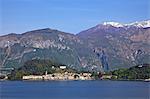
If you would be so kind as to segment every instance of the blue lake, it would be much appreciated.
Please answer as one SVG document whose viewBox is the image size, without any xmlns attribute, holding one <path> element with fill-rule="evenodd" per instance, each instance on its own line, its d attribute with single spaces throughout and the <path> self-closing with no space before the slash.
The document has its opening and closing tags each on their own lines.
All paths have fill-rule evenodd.
<svg viewBox="0 0 150 99">
<path fill-rule="evenodd" d="M 150 84 L 149 82 L 127 81 L 1 81 L 0 84 L 0 99 L 150 99 Z"/>
</svg>

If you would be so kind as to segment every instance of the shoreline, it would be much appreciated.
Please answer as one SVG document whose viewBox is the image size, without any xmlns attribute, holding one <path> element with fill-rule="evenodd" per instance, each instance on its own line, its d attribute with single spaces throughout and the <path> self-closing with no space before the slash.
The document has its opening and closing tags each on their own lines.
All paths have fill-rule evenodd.
<svg viewBox="0 0 150 99">
<path fill-rule="evenodd" d="M 96 80 L 92 79 L 90 80 L 0 80 L 0 82 L 9 81 L 13 82 L 16 81 L 29 82 L 42 82 L 40 81 L 44 82 L 48 82 L 52 81 L 56 82 L 54 81 L 58 82 L 62 82 L 75 81 L 121 81 L 128 82 L 126 81 L 139 82 L 150 82 L 150 81 L 140 80 L 111 80 L 101 79 L 103 80 L 100 79 Z"/>
</svg>

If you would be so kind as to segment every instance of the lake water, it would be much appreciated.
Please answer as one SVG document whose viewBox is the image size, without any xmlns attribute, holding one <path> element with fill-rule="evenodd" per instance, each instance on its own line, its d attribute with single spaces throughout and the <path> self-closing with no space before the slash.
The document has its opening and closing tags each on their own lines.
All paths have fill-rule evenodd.
<svg viewBox="0 0 150 99">
<path fill-rule="evenodd" d="M 145 82 L 127 81 L 1 81 L 0 84 L 0 99 L 150 99 L 150 84 L 149 82 Z"/>
</svg>

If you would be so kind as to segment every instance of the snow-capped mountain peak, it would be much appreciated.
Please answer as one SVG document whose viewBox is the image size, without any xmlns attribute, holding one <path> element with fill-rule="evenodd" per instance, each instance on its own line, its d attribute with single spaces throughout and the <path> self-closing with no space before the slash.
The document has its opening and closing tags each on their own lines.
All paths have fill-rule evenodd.
<svg viewBox="0 0 150 99">
<path fill-rule="evenodd" d="M 136 22 L 128 24 L 128 25 L 133 26 L 145 28 L 150 27 L 150 20 L 145 21 L 137 22 Z"/>
<path fill-rule="evenodd" d="M 150 20 L 146 20 L 148 21 L 135 22 L 127 24 L 123 24 L 116 22 L 104 22 L 103 25 L 110 25 L 114 27 L 128 27 L 133 26 L 141 28 L 145 28 L 150 27 Z"/>
<path fill-rule="evenodd" d="M 116 27 L 123 27 L 124 25 L 120 23 L 116 22 L 104 22 L 103 25 L 110 25 Z"/>
</svg>

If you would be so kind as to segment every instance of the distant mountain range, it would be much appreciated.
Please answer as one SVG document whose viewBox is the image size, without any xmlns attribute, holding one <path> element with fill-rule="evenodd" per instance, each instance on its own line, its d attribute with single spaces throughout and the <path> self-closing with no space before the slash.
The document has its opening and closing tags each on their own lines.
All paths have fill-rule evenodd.
<svg viewBox="0 0 150 99">
<path fill-rule="evenodd" d="M 79 69 L 83 69 L 101 71 L 105 70 L 121 68 L 125 67 L 125 68 L 140 64 L 146 63 L 150 63 L 150 20 L 146 21 L 127 24 L 122 24 L 114 22 L 105 22 L 89 29 L 83 31 L 75 35 L 74 34 L 66 33 L 61 31 L 50 29 L 49 28 L 30 31 L 22 34 L 11 34 L 0 36 L 0 67 L 12 67 L 17 68 L 23 65 L 26 61 L 36 59 L 48 59 L 64 64 L 73 68 Z"/>
</svg>

